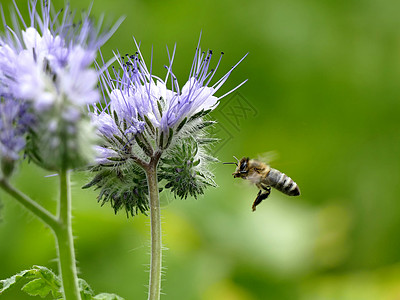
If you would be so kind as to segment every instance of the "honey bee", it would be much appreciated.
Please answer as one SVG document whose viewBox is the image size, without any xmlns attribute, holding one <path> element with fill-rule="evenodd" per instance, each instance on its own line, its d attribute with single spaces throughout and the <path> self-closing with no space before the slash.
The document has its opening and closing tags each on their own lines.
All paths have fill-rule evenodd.
<svg viewBox="0 0 400 300">
<path fill-rule="evenodd" d="M 236 162 L 223 163 L 226 164 L 235 164 L 237 167 L 234 173 L 232 174 L 234 178 L 240 178 L 245 179 L 256 185 L 259 191 L 255 200 L 252 205 L 252 211 L 256 211 L 256 206 L 260 204 L 265 199 L 270 195 L 272 187 L 289 196 L 296 196 L 300 195 L 300 190 L 297 184 L 289 177 L 285 174 L 271 167 L 267 164 L 257 160 L 244 157 L 239 161 L 235 156 Z"/>
</svg>

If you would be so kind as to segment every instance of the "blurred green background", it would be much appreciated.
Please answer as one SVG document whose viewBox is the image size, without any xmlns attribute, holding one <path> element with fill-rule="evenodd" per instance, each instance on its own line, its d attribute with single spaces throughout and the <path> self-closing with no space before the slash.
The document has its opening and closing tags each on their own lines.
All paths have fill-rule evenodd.
<svg viewBox="0 0 400 300">
<path fill-rule="evenodd" d="M 224 99 L 213 115 L 220 122 L 214 132 L 222 139 L 215 151 L 220 161 L 232 161 L 232 155 L 256 157 L 267 151 L 275 151 L 280 155 L 273 165 L 296 180 L 302 191 L 300 198 L 288 197 L 276 191 L 252 213 L 251 206 L 257 192 L 256 188 L 232 177 L 234 166 L 214 165 L 218 188 L 208 190 L 201 199 L 174 200 L 162 210 L 164 244 L 167 249 L 164 253 L 163 299 L 214 300 L 218 299 L 239 300 L 271 299 L 284 300 L 391 300 L 400 299 L 400 104 L 400 2 L 395 0 L 321 1 L 314 0 L 198 1 L 169 1 L 95 0 L 91 13 L 97 18 L 105 11 L 107 20 L 115 20 L 123 14 L 127 17 L 117 32 L 102 50 L 106 57 L 112 57 L 112 48 L 126 54 L 135 52 L 132 36 L 142 43 L 141 49 L 149 64 L 151 48 L 154 48 L 153 71 L 163 77 L 165 72 L 162 66 L 168 62 L 165 46 L 172 48 L 177 43 L 174 70 L 182 86 L 186 80 L 200 32 L 202 48 L 226 52 L 217 75 L 222 75 L 248 51 L 249 55 L 234 72 L 218 96 L 246 79 L 250 80 L 234 94 Z M 110 206 L 102 207 L 96 202 L 96 193 L 79 188 L 88 180 L 88 174 L 73 174 L 74 233 L 80 275 L 98 292 L 113 292 L 127 299 L 146 299 L 149 263 L 149 219 L 143 215 L 129 220 L 123 212 L 115 216 Z M 1 192 L 3 206 L 0 227 L 0 279 L 36 264 L 57 269 L 54 242 L 51 232 L 13 200 Z M 47 207 L 56 207 L 57 177 L 45 178 L 46 173 L 24 162 L 14 184 Z M 31 299 L 15 289 L 2 295 L 2 299 Z M 71 6 L 79 11 L 88 7 L 91 0 L 71 0 Z M 22 11 L 26 14 L 26 1 L 17 1 Z M 56 9 L 62 8 L 63 1 L 53 1 Z M 8 8 L 11 1 L 1 0 L 3 7 Z M 172 197 L 164 194 L 163 202 L 170 202 Z"/>
</svg>

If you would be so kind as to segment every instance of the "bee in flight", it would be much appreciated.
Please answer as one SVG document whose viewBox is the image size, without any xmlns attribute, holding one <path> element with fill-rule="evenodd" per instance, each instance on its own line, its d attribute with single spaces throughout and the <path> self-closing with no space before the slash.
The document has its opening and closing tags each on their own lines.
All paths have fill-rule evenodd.
<svg viewBox="0 0 400 300">
<path fill-rule="evenodd" d="M 223 164 L 235 164 L 237 167 L 233 174 L 234 178 L 240 178 L 249 180 L 252 183 L 256 185 L 259 191 L 255 200 L 252 206 L 252 211 L 256 211 L 256 206 L 260 204 L 265 199 L 270 195 L 272 187 L 289 196 L 296 196 L 300 195 L 300 190 L 297 184 L 289 177 L 285 174 L 260 161 L 246 157 L 243 157 L 240 161 L 235 157 L 234 157 L 238 162 L 229 162 Z"/>
</svg>

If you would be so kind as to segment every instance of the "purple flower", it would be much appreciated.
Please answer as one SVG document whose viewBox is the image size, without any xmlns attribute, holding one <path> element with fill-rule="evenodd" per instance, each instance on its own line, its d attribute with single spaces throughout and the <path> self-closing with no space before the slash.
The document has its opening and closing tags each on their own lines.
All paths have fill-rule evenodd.
<svg viewBox="0 0 400 300">
<path fill-rule="evenodd" d="M 10 99 L 3 99 L 0 103 L 0 156 L 10 161 L 16 161 L 19 157 L 19 153 L 25 146 L 25 134 L 29 126 L 32 124 L 33 120 L 32 116 L 26 111 L 26 105 L 20 102 Z"/>
<path fill-rule="evenodd" d="M 99 109 L 96 105 L 92 114 L 92 119 L 98 126 L 100 135 L 106 138 L 108 142 L 107 147 L 119 152 L 120 156 L 128 156 L 135 151 L 136 145 L 148 156 L 155 151 L 162 151 L 173 141 L 178 141 L 179 137 L 193 134 L 195 127 L 200 128 L 199 124 L 203 121 L 202 117 L 217 107 L 221 98 L 232 92 L 241 86 L 243 82 L 224 95 L 219 97 L 214 95 L 228 78 L 231 73 L 244 58 L 244 57 L 213 85 L 209 85 L 213 78 L 221 61 L 222 54 L 214 70 L 209 67 L 213 55 L 212 51 L 202 52 L 198 45 L 187 82 L 180 88 L 178 81 L 172 71 L 172 65 L 175 53 L 175 49 L 167 69 L 167 74 L 164 80 L 152 74 L 148 69 L 140 52 L 133 55 L 123 57 L 117 56 L 120 70 L 106 71 L 101 78 L 102 87 L 106 95 L 105 104 Z M 168 80 L 172 81 L 170 90 L 167 86 Z M 127 149 L 132 149 L 128 154 Z"/>
<path fill-rule="evenodd" d="M 46 168 L 57 169 L 61 166 L 75 167 L 80 166 L 92 156 L 94 152 L 92 143 L 96 138 L 94 129 L 90 124 L 87 116 L 84 111 L 86 106 L 99 101 L 99 95 L 97 87 L 98 73 L 92 66 L 98 49 L 114 32 L 120 22 L 105 34 L 100 34 L 98 30 L 99 26 L 95 27 L 88 15 L 84 15 L 80 22 L 75 23 L 73 13 L 67 8 L 55 14 L 51 14 L 51 1 L 41 0 L 33 0 L 29 2 L 30 23 L 24 22 L 16 5 L 12 18 L 13 29 L 4 22 L 5 32 L 0 38 L 0 95 L 5 99 L 16 99 L 27 107 L 35 117 L 35 122 L 29 129 L 35 134 L 31 134 L 28 155 L 34 154 L 33 160 Z"/>
<path fill-rule="evenodd" d="M 0 38 L 0 77 L 2 84 L 2 95 L 7 95 L 25 101 L 32 102 L 33 108 L 39 113 L 50 110 L 58 106 L 63 106 L 66 102 L 78 112 L 83 105 L 98 102 L 99 96 L 96 86 L 97 82 L 97 72 L 90 67 L 94 60 L 98 49 L 111 35 L 113 30 L 104 35 L 100 35 L 93 25 L 88 16 L 85 16 L 78 27 L 74 22 L 74 16 L 67 7 L 62 15 L 58 13 L 53 20 L 50 13 L 50 1 L 40 1 L 42 9 L 41 15 L 37 8 L 37 1 L 29 1 L 30 25 L 26 25 L 23 19 L 18 20 L 17 14 L 13 14 L 13 24 L 23 24 L 22 28 L 12 29 L 5 24 L 5 35 Z M 80 115 L 71 110 L 71 114 L 67 118 L 71 119 Z M 57 22 L 61 23 L 57 26 L 53 25 Z"/>
<path fill-rule="evenodd" d="M 93 179 L 82 188 L 94 187 L 100 190 L 98 198 L 102 204 L 109 202 L 116 212 L 123 207 L 132 217 L 140 212 L 145 213 L 149 208 L 148 188 L 146 178 L 147 168 L 156 162 L 156 171 L 160 186 L 164 185 L 163 190 L 168 190 L 176 197 L 184 199 L 190 196 L 196 197 L 202 194 L 208 186 L 216 186 L 209 164 L 218 160 L 208 154 L 209 146 L 217 140 L 208 136 L 207 128 L 216 122 L 204 118 L 218 106 L 220 99 L 238 88 L 242 83 L 223 96 L 215 95 L 244 57 L 221 78 L 210 85 L 222 58 L 217 63 L 215 69 L 210 68 L 212 51 L 202 52 L 198 45 L 187 82 L 181 88 L 172 70 L 175 48 L 167 68 L 167 73 L 164 80 L 152 74 L 152 68 L 148 69 L 140 52 L 122 57 L 116 54 L 119 69 L 106 70 L 101 77 L 101 86 L 105 99 L 103 103 L 93 105 L 90 112 L 92 123 L 98 128 L 98 134 L 102 139 L 97 148 L 97 159 L 92 167 Z"/>
</svg>

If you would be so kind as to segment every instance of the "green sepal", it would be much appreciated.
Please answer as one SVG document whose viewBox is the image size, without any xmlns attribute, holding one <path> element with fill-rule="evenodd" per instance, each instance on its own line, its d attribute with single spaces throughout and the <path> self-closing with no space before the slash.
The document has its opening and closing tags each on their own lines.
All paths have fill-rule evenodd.
<svg viewBox="0 0 400 300">
<path fill-rule="evenodd" d="M 211 126 L 217 123 L 218 122 L 212 121 L 204 121 L 195 126 L 196 128 L 196 130 L 200 130 L 205 128 L 209 126 Z"/>
<path fill-rule="evenodd" d="M 177 128 L 176 131 L 178 133 L 186 123 L 187 121 L 187 117 L 185 117 L 180 123 Z"/>
<path fill-rule="evenodd" d="M 103 180 L 108 176 L 112 174 L 112 170 L 108 170 L 109 169 L 105 170 L 99 170 L 99 173 L 88 183 L 82 187 L 82 189 L 86 189 L 91 187 L 97 184 Z"/>
<path fill-rule="evenodd" d="M 113 113 L 115 124 L 119 125 L 117 124 L 119 124 L 119 120 L 118 115 L 116 111 L 113 111 Z"/>
<path fill-rule="evenodd" d="M 12 174 L 15 168 L 15 162 L 14 160 L 7 157 L 2 157 L 0 160 L 1 169 L 3 177 L 7 178 L 11 177 Z"/>
<path fill-rule="evenodd" d="M 107 161 L 108 160 L 116 162 L 126 161 L 126 158 L 120 157 L 107 157 Z"/>
<path fill-rule="evenodd" d="M 119 145 L 125 146 L 126 142 L 119 136 L 115 134 L 112 136 L 121 144 Z M 110 143 L 113 144 L 115 143 Z"/>
<path fill-rule="evenodd" d="M 151 157 L 153 153 L 149 145 L 146 145 L 144 141 L 145 141 L 143 137 L 143 140 L 140 138 L 138 134 L 136 135 L 135 136 L 135 140 L 139 146 L 144 152 L 147 156 Z"/>
<path fill-rule="evenodd" d="M 202 121 L 195 124 L 194 126 L 190 127 L 189 126 L 188 134 L 192 135 L 197 133 L 198 132 L 199 132 L 205 128 L 213 125 L 217 123 L 214 121 L 203 121 L 202 119 Z"/>
<path fill-rule="evenodd" d="M 145 114 L 144 117 L 145 122 L 149 128 L 152 134 L 154 135 L 155 133 L 155 129 L 153 125 L 149 119 Z"/>
<path fill-rule="evenodd" d="M 122 129 L 123 127 L 123 133 L 127 130 L 128 126 L 127 122 L 125 121 L 127 120 L 123 120 L 122 125 L 123 125 Z"/>
<path fill-rule="evenodd" d="M 190 122 L 198 118 L 200 118 L 206 115 L 212 111 L 211 109 L 207 110 L 204 110 L 204 109 L 200 111 L 190 117 L 189 122 Z"/>
<path fill-rule="evenodd" d="M 158 145 L 159 145 L 160 148 L 163 149 L 164 137 L 164 133 L 162 130 L 161 132 Z"/>
<path fill-rule="evenodd" d="M 168 148 L 171 143 L 173 135 L 174 135 L 174 132 L 172 128 L 170 128 L 169 131 L 168 139 L 166 144 L 163 148 L 165 149 Z"/>
<path fill-rule="evenodd" d="M 160 101 L 157 101 L 157 105 L 159 113 L 161 117 L 163 116 L 162 111 L 162 107 Z M 162 99 L 161 96 L 160 99 Z"/>
<path fill-rule="evenodd" d="M 198 137 L 197 142 L 202 145 L 211 144 L 219 141 L 219 139 L 217 138 L 199 138 Z"/>
</svg>

